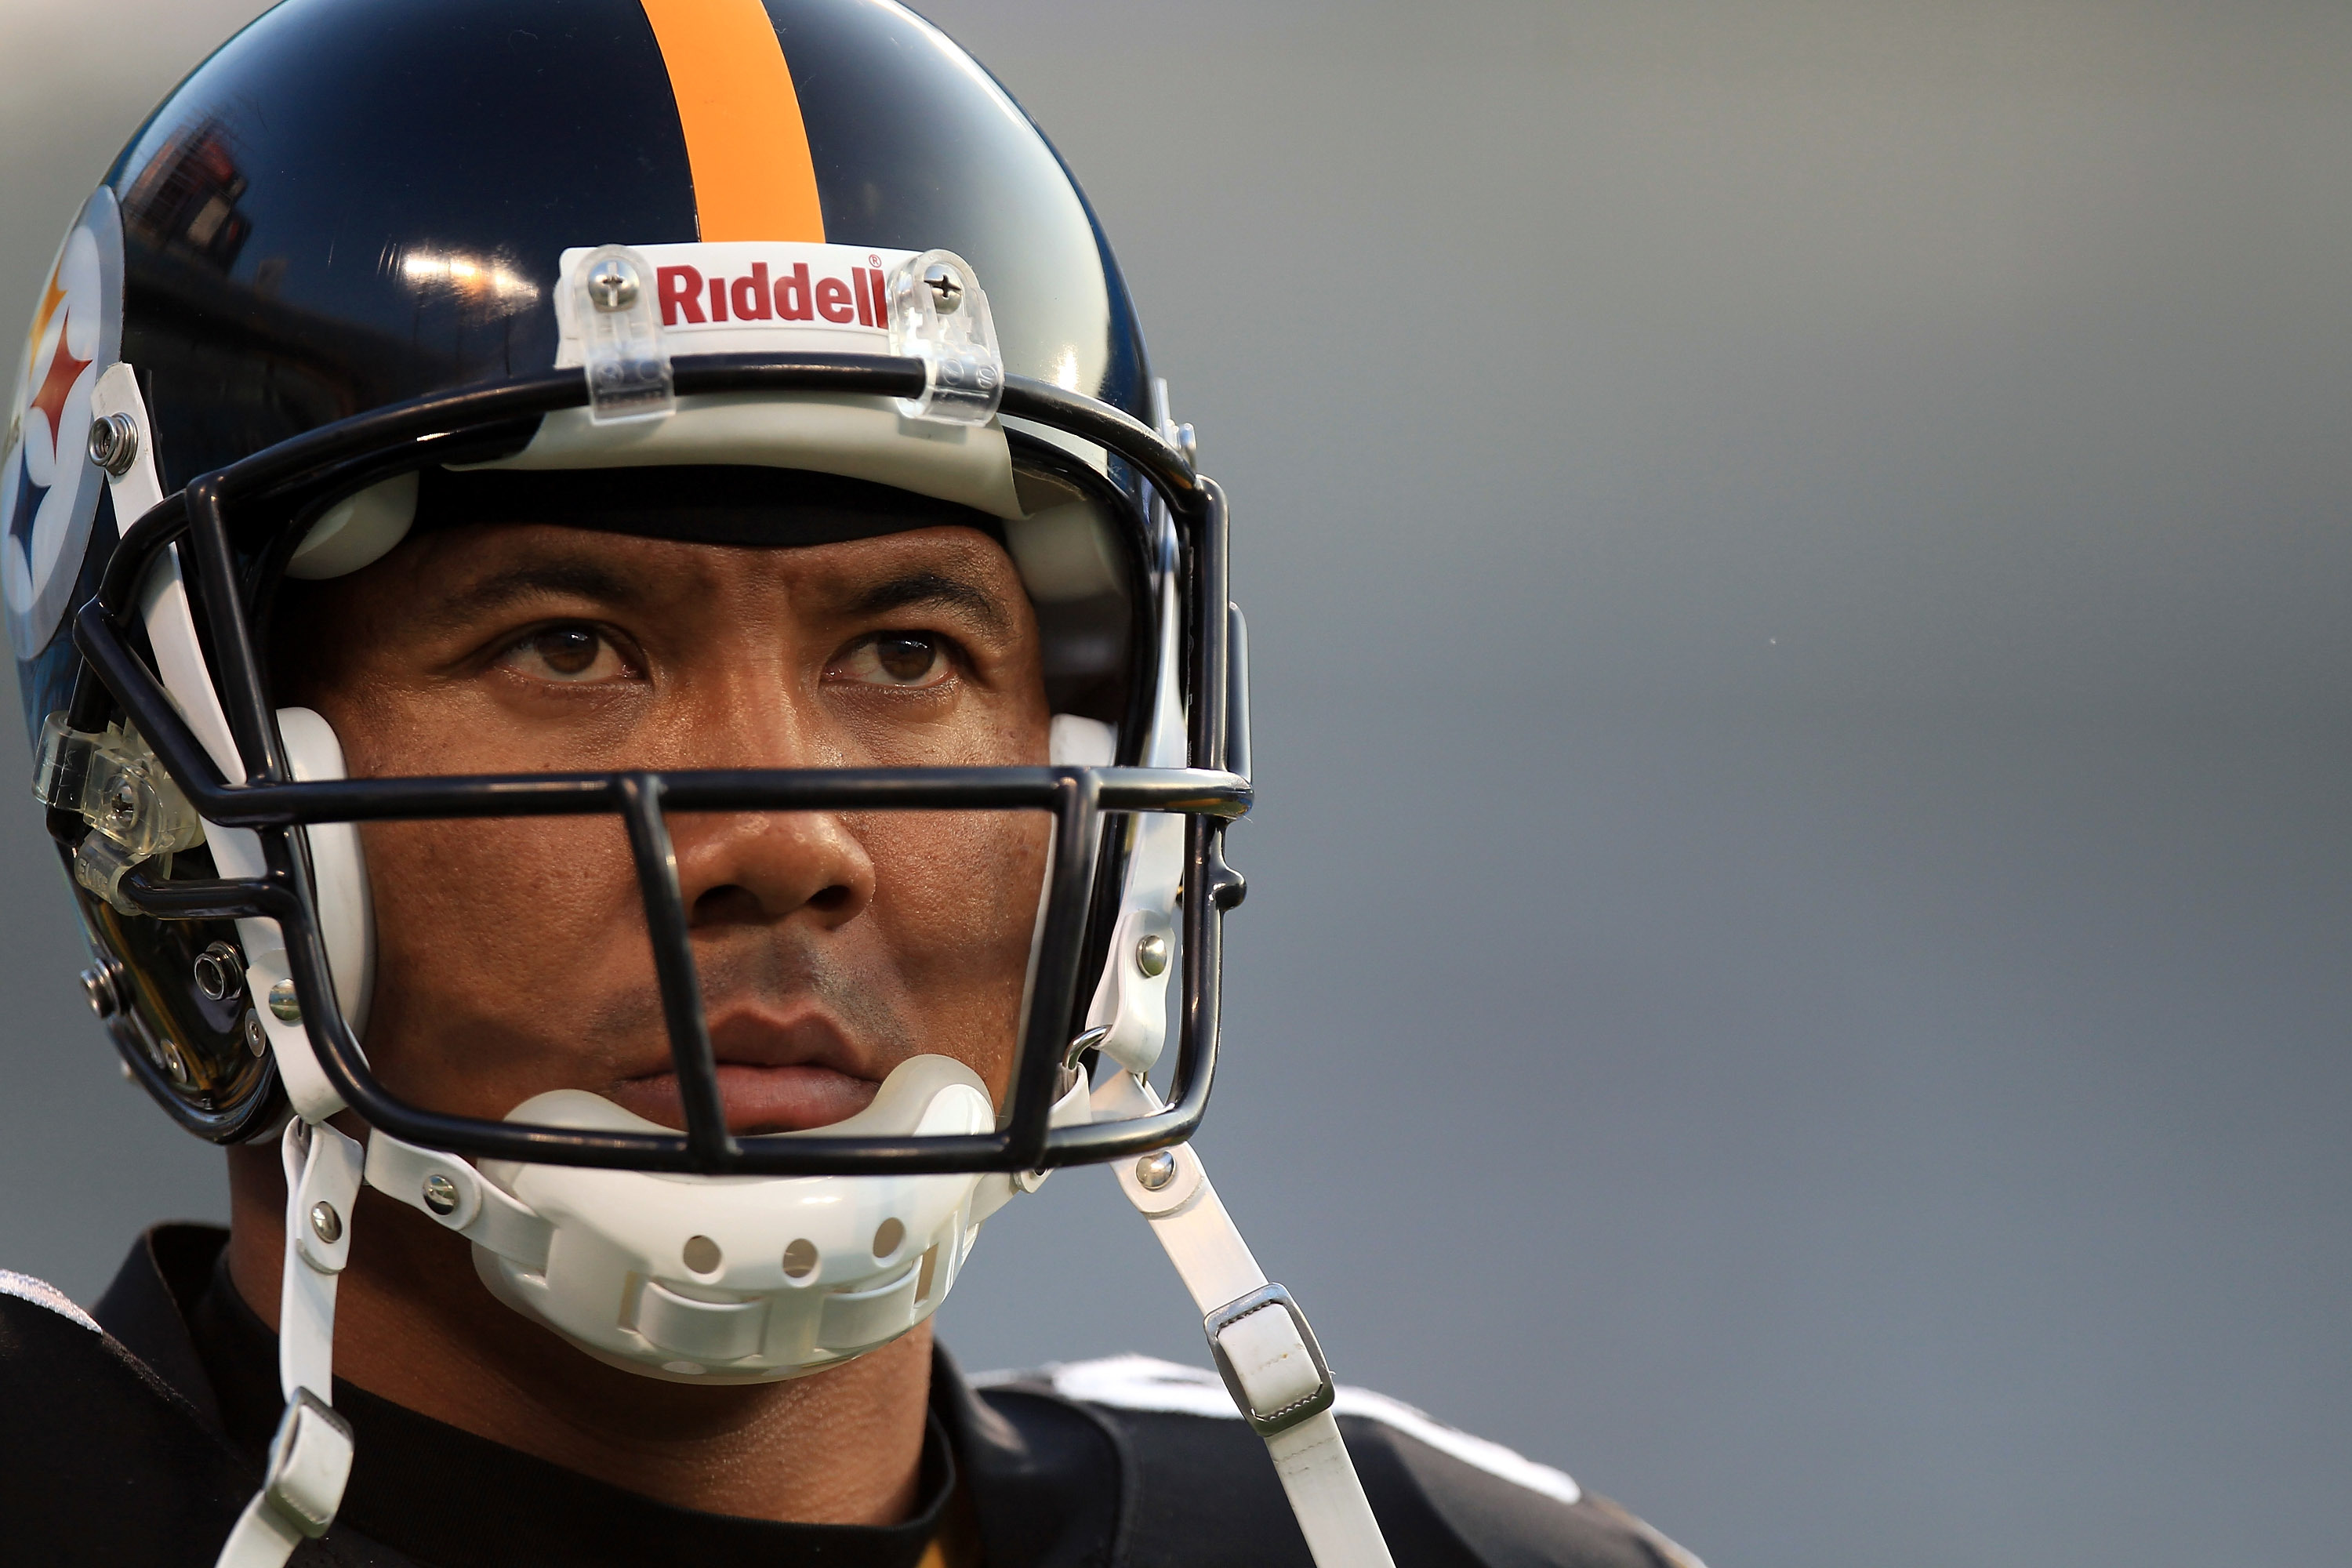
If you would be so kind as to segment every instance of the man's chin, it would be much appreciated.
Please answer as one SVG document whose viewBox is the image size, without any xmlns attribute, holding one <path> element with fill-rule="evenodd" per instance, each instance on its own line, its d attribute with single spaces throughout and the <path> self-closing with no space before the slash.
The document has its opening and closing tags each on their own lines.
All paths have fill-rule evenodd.
<svg viewBox="0 0 2352 1568">
<path fill-rule="evenodd" d="M 721 1063 L 716 1070 L 730 1132 L 741 1136 L 808 1130 L 835 1124 L 866 1109 L 878 1089 L 877 1083 L 829 1068 L 808 1065 L 769 1067 Z M 675 1074 L 667 1072 L 623 1081 L 605 1090 L 608 1097 L 626 1110 L 667 1127 L 683 1129 L 685 1119 Z"/>
</svg>

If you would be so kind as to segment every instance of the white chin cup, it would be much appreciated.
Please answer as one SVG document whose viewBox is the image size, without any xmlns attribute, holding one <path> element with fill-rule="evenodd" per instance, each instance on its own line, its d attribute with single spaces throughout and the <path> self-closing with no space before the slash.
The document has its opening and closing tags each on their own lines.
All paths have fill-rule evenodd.
<svg viewBox="0 0 2352 1568">
<path fill-rule="evenodd" d="M 991 1204 L 981 1187 L 1004 1181 L 974 1173 L 903 1176 L 709 1177 L 483 1161 L 480 1173 L 547 1226 L 543 1270 L 475 1241 L 476 1271 L 496 1296 L 610 1365 L 676 1382 L 748 1383 L 802 1376 L 881 1346 L 916 1327 L 943 1300 Z M 965 1065 L 942 1056 L 918 1056 L 898 1066 L 859 1115 L 821 1130 L 830 1135 L 956 1135 L 992 1131 L 995 1115 L 982 1080 Z M 671 1131 L 584 1090 L 553 1090 L 518 1105 L 507 1120 L 598 1131 Z M 457 1163 L 433 1157 L 440 1171 Z"/>
</svg>

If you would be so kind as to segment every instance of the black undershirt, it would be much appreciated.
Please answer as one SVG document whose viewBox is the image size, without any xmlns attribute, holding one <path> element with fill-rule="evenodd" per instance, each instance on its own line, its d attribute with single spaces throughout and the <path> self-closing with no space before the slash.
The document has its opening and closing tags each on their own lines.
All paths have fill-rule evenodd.
<svg viewBox="0 0 2352 1568">
<path fill-rule="evenodd" d="M 769 1568 L 807 1563 L 851 1568 L 915 1568 L 940 1527 L 957 1484 L 951 1449 L 937 1412 L 928 1415 L 915 1514 L 898 1526 L 871 1527 L 772 1522 L 677 1508 L 616 1488 L 421 1415 L 337 1379 L 333 1406 L 353 1426 L 357 1452 L 338 1521 L 428 1568 L 636 1568 L 684 1562 L 704 1568 Z M 281 1414 L 277 1337 L 241 1298 L 229 1277 L 225 1248 L 185 1319 L 230 1437 L 260 1461 Z"/>
</svg>

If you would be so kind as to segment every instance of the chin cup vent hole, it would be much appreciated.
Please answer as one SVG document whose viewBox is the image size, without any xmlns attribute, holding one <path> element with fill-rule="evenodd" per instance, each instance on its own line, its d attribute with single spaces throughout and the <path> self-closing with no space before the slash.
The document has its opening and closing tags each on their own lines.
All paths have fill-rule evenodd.
<svg viewBox="0 0 2352 1568">
<path fill-rule="evenodd" d="M 916 1299 L 919 1303 L 931 1301 L 933 1287 L 938 1272 L 939 1247 L 935 1244 L 922 1254 L 916 1291 Z"/>
<path fill-rule="evenodd" d="M 872 1249 L 876 1258 L 886 1258 L 898 1250 L 905 1239 L 906 1228 L 899 1219 L 893 1217 L 885 1220 L 877 1228 L 873 1239 Z"/>
<path fill-rule="evenodd" d="M 801 1279 L 808 1277 L 815 1270 L 819 1259 L 817 1250 L 813 1243 L 804 1238 L 795 1240 L 785 1248 L 782 1256 L 782 1269 L 789 1279 Z"/>
<path fill-rule="evenodd" d="M 719 1245 L 708 1236 L 698 1235 L 688 1238 L 682 1250 L 683 1260 L 688 1269 L 695 1274 L 707 1276 L 719 1273 L 723 1262 L 723 1254 Z"/>
</svg>

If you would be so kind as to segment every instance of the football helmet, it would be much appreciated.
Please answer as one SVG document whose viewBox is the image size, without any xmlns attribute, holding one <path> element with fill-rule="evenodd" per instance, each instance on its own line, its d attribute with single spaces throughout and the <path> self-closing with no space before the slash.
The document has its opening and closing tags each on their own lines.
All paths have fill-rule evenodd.
<svg viewBox="0 0 2352 1568">
<path fill-rule="evenodd" d="M 674 1381 L 763 1381 L 817 1371 L 904 1334 L 943 1300 L 987 1215 L 1061 1164 L 1110 1162 L 1199 1300 L 1220 1370 L 1277 1456 L 1317 1549 L 1362 1563 L 1379 1545 L 1328 1416 L 1332 1383 L 1296 1305 L 1255 1268 L 1189 1151 L 1216 1063 L 1222 917 L 1243 895 L 1222 845 L 1249 800 L 1244 632 L 1228 595 L 1226 509 L 1152 373 L 1126 287 L 1087 202 L 1051 146 L 994 80 L 931 26 L 881 0 L 287 0 L 222 47 L 155 110 L 79 212 L 37 306 L 0 470 L 1 576 L 43 800 L 94 959 L 83 981 L 129 1072 L 184 1129 L 220 1143 L 279 1139 L 289 1180 L 280 1361 L 289 1405 L 269 1478 L 222 1560 L 264 1563 L 331 1521 L 350 1446 L 329 1405 L 333 1298 L 362 1184 L 467 1237 L 489 1289 L 604 1361 Z M 792 546 L 959 522 L 1003 544 L 1036 611 L 1052 729 L 1047 766 L 442 773 L 418 756 L 397 776 L 349 777 L 334 727 L 277 692 L 278 614 L 289 587 L 360 573 L 421 530 L 519 518 L 696 542 Z M 859 1115 L 808 1131 L 740 1136 L 728 1129 L 668 821 L 671 813 L 1038 812 L 1052 824 L 1011 1072 L 1000 1096 L 950 1052 L 900 1063 Z M 362 1045 L 379 977 L 362 823 L 602 816 L 625 833 L 684 1115 L 672 1128 L 579 1089 L 538 1094 L 497 1118 L 460 1114 L 387 1089 Z M 347 1109 L 367 1125 L 363 1146 L 327 1121 Z"/>
</svg>

